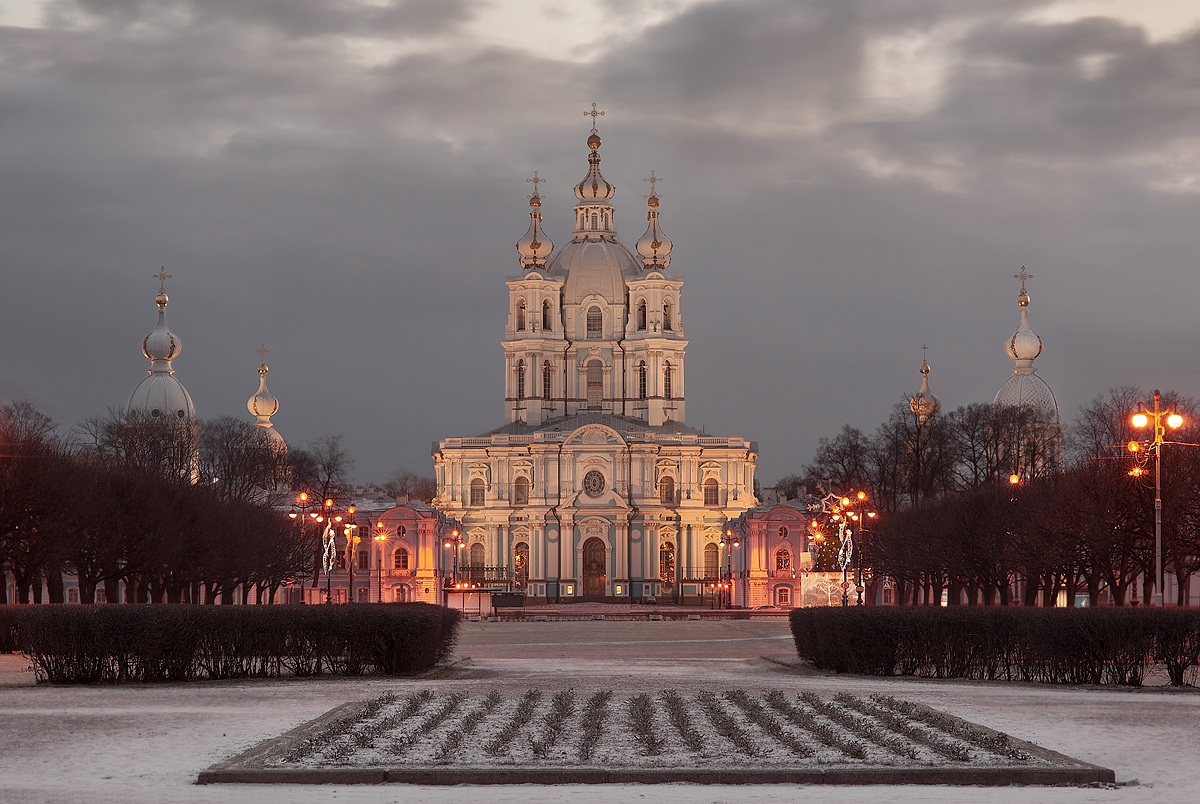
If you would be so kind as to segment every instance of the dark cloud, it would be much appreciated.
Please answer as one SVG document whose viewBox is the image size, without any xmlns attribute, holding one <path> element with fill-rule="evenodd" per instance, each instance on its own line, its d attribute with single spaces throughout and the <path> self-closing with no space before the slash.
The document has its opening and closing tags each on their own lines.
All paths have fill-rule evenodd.
<svg viewBox="0 0 1200 804">
<path fill-rule="evenodd" d="M 1156 42 L 1130 21 L 1030 22 L 1035 3 L 891 0 L 712 2 L 689 7 L 653 26 L 587 45 L 588 57 L 564 58 L 477 40 L 469 25 L 480 7 L 467 3 L 200 2 L 155 3 L 82 0 L 55 6 L 59 28 L 0 31 L 0 264 L 11 305 L 0 321 L 0 398 L 30 398 L 66 424 L 124 403 L 146 365 L 137 348 L 154 321 L 152 273 L 164 262 L 172 273 L 170 319 L 185 346 L 176 367 L 204 417 L 239 412 L 257 383 L 255 347 L 267 341 L 279 431 L 299 445 L 324 433 L 344 433 L 363 480 L 383 478 L 391 468 L 427 469 L 430 440 L 480 432 L 500 424 L 505 277 L 518 271 L 513 244 L 525 229 L 529 170 L 547 177 L 546 230 L 560 244 L 568 238 L 572 185 L 586 170 L 587 104 L 601 102 L 604 174 L 618 186 L 618 227 L 627 243 L 644 227 L 643 176 L 664 175 L 662 223 L 676 244 L 674 268 L 684 275 L 690 423 L 760 439 L 764 481 L 807 462 L 816 439 L 848 421 L 870 430 L 898 397 L 919 387 L 920 345 L 929 343 L 933 387 L 947 407 L 991 398 L 1012 367 L 999 346 L 1017 322 L 1015 271 L 1024 263 L 1033 271 L 1033 323 L 1048 345 L 1039 365 L 1067 413 L 1109 386 L 1133 381 L 1200 394 L 1193 365 L 1196 232 L 1200 33 Z M 634 25 L 637 5 L 601 6 Z"/>
</svg>

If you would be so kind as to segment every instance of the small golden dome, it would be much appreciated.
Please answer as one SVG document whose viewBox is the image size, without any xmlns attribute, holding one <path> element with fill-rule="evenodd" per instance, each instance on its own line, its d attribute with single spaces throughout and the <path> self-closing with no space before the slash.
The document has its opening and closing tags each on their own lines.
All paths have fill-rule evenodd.
<svg viewBox="0 0 1200 804">
<path fill-rule="evenodd" d="M 156 297 L 156 303 L 159 308 L 163 308 L 167 306 L 169 301 L 168 295 L 165 292 L 165 290 L 160 290 Z"/>
<path fill-rule="evenodd" d="M 1028 307 L 1030 303 L 1030 298 L 1027 292 L 1023 288 L 1018 297 L 1018 305 L 1021 307 Z"/>
<path fill-rule="evenodd" d="M 589 148 L 593 150 L 597 150 L 601 145 L 601 139 L 598 134 L 592 133 L 589 137 L 587 141 Z"/>
<path fill-rule="evenodd" d="M 648 198 L 648 206 L 653 209 L 659 207 L 660 200 L 658 196 L 652 193 Z"/>
<path fill-rule="evenodd" d="M 542 205 L 542 200 L 540 196 L 535 191 L 535 194 L 531 196 L 529 202 L 529 206 L 533 208 L 538 208 Z"/>
</svg>

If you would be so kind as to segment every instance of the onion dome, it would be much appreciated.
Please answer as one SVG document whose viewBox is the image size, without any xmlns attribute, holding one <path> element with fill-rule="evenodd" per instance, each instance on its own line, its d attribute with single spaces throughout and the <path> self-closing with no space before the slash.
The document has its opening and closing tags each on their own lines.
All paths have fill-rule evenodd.
<svg viewBox="0 0 1200 804">
<path fill-rule="evenodd" d="M 648 227 L 646 232 L 636 244 L 636 249 L 641 256 L 645 270 L 665 270 L 671 261 L 670 252 L 674 243 L 660 230 L 658 221 L 660 200 L 653 186 L 662 179 L 655 176 L 654 170 L 650 177 L 643 180 L 651 183 L 651 194 L 647 197 L 648 211 Z"/>
<path fill-rule="evenodd" d="M 923 424 L 940 411 L 940 400 L 929 390 L 928 377 L 931 369 L 924 356 L 920 372 L 922 376 L 922 385 L 920 391 L 910 399 L 910 409 L 917 418 L 919 424 Z M 927 348 L 923 346 L 923 350 Z"/>
<path fill-rule="evenodd" d="M 160 290 L 156 297 L 158 320 L 152 332 L 143 340 L 142 354 L 152 362 L 147 377 L 142 380 L 131 395 L 127 408 L 129 413 L 144 413 L 155 419 L 173 419 L 191 422 L 195 420 L 195 410 L 191 398 L 186 389 L 174 375 L 172 360 L 181 353 L 181 341 L 168 327 L 164 313 L 170 300 L 165 291 L 165 279 L 172 277 L 163 268 L 155 277 L 160 279 Z"/>
<path fill-rule="evenodd" d="M 1022 267 L 1021 273 L 1013 277 L 1021 280 L 1021 289 L 1017 299 L 1020 310 L 1020 323 L 1018 329 L 1005 343 L 1005 353 L 1015 361 L 1014 374 L 999 390 L 994 401 L 995 406 L 1017 406 L 1035 409 L 1042 423 L 1060 424 L 1060 413 L 1054 394 L 1047 384 L 1037 374 L 1033 361 L 1042 354 L 1044 347 L 1042 340 L 1032 329 L 1028 320 L 1029 295 L 1026 290 L 1025 281 L 1033 277 Z"/>
<path fill-rule="evenodd" d="M 286 449 L 286 444 L 281 436 L 273 427 L 270 417 L 277 412 L 279 405 L 277 398 L 272 395 L 267 388 L 266 377 L 269 370 L 264 360 L 260 359 L 260 364 L 258 370 L 260 377 L 259 387 L 256 393 L 247 400 L 247 407 L 250 413 L 257 417 L 256 426 L 266 430 L 268 440 L 273 447 Z M 269 352 L 263 344 L 258 351 L 260 358 Z"/>
<path fill-rule="evenodd" d="M 537 190 L 537 184 L 546 181 L 537 177 L 539 172 L 535 171 L 533 177 L 526 180 L 534 183 L 534 192 L 529 201 L 531 222 L 526 233 L 516 244 L 516 248 L 520 256 L 520 264 L 527 269 L 537 269 L 544 268 L 546 260 L 553 250 L 553 242 L 546 236 L 541 227 L 542 217 L 540 210 L 542 199 Z"/>
<path fill-rule="evenodd" d="M 612 199 L 615 194 L 615 187 L 605 180 L 599 169 L 601 158 L 597 150 L 601 144 L 601 138 L 594 132 L 589 136 L 587 143 L 592 152 L 588 155 L 589 168 L 588 172 L 575 188 L 575 194 L 578 200 L 586 202 L 607 201 Z"/>
</svg>

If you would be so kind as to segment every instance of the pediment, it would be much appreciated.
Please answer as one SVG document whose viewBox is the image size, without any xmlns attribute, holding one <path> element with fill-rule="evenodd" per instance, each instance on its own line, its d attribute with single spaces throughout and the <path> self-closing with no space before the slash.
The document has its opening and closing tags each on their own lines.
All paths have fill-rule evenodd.
<svg viewBox="0 0 1200 804">
<path fill-rule="evenodd" d="M 597 424 L 590 424 L 579 428 L 568 437 L 564 443 L 568 446 L 606 446 L 621 447 L 625 446 L 625 442 L 616 431 L 609 427 Z"/>
</svg>

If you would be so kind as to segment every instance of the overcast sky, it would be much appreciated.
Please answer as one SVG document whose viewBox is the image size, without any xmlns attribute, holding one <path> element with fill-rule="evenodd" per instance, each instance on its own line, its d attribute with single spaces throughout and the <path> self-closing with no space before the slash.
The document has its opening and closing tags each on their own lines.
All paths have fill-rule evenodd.
<svg viewBox="0 0 1200 804">
<path fill-rule="evenodd" d="M 560 246 L 570 238 L 572 185 L 585 175 L 590 103 L 599 103 L 604 176 L 617 187 L 617 230 L 629 245 L 645 230 L 644 175 L 663 175 L 661 225 L 675 243 L 671 270 L 685 278 L 681 311 L 688 338 L 688 424 L 759 440 L 763 485 L 810 462 L 816 440 L 848 423 L 873 431 L 896 401 L 918 389 L 922 344 L 928 344 L 932 388 L 946 408 L 991 399 L 1013 368 L 1002 347 L 1018 324 L 1016 272 L 1028 266 L 1032 324 L 1046 344 L 1037 365 L 1069 423 L 1080 404 L 1126 382 L 1200 397 L 1200 5 L 1179 0 L 1044 2 L 1012 0 L 594 0 L 590 2 L 422 0 L 5 0 L 0 9 L 0 401 L 30 400 L 65 426 L 125 403 L 148 366 L 139 345 L 154 324 L 158 266 L 171 272 L 169 322 L 185 347 L 174 365 L 203 418 L 241 414 L 257 385 L 257 347 L 266 342 L 279 432 L 294 446 L 339 433 L 357 462 L 355 479 L 380 482 L 397 467 L 431 474 L 430 443 L 445 436 L 478 434 L 503 423 L 504 277 L 520 272 L 513 244 L 527 227 L 527 175 L 541 171 L 546 233 Z"/>
</svg>

